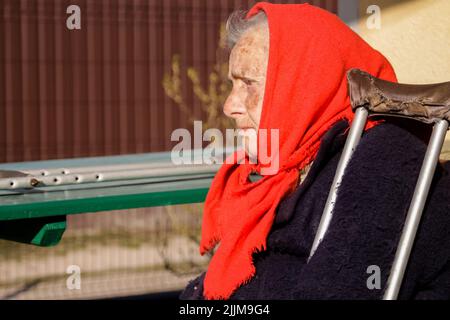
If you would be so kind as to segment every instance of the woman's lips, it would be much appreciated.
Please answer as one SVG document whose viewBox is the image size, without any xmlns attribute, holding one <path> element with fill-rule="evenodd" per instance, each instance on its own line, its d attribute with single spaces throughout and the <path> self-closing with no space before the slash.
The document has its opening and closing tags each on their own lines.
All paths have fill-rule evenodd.
<svg viewBox="0 0 450 320">
<path fill-rule="evenodd" d="M 251 126 L 244 126 L 240 127 L 237 127 L 238 130 L 242 130 L 255 129 Z"/>
</svg>

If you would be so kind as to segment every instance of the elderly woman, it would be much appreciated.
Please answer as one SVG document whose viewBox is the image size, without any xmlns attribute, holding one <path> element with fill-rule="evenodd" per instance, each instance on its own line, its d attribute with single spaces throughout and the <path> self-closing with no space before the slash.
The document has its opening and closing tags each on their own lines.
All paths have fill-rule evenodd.
<svg viewBox="0 0 450 320">
<path fill-rule="evenodd" d="M 352 68 L 358 68 L 384 80 L 396 81 L 395 73 L 387 60 L 332 14 L 307 4 L 285 5 L 258 3 L 244 16 L 235 13 L 226 23 L 231 47 L 229 75 L 234 87 L 224 106 L 224 113 L 235 120 L 237 126 L 247 138 L 245 142 L 246 157 L 258 157 L 263 142 L 250 139 L 251 133 L 279 129 L 279 146 L 276 155 L 279 167 L 276 173 L 264 175 L 257 182 L 250 179 L 252 171 L 259 173 L 270 164 L 242 162 L 223 165 L 215 177 L 205 203 L 200 250 L 202 255 L 218 246 L 206 272 L 190 282 L 179 298 L 184 299 L 378 299 L 382 297 L 409 204 L 426 147 L 425 141 L 430 131 L 401 121 L 369 120 L 360 143 L 349 164 L 340 187 L 332 221 L 324 239 L 310 260 L 308 258 L 353 115 L 347 91 L 346 72 Z M 445 167 L 439 164 L 410 259 L 399 299 L 450 299 L 450 178 Z M 373 270 L 378 271 L 379 281 L 371 279 Z"/>
</svg>

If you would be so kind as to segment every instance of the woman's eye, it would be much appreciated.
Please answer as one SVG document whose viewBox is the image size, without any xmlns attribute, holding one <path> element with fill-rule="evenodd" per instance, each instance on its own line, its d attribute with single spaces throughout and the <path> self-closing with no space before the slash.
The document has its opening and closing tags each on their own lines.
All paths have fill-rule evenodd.
<svg viewBox="0 0 450 320">
<path fill-rule="evenodd" d="M 242 79 L 242 80 L 246 85 L 250 85 L 254 83 L 254 81 L 249 79 Z"/>
</svg>

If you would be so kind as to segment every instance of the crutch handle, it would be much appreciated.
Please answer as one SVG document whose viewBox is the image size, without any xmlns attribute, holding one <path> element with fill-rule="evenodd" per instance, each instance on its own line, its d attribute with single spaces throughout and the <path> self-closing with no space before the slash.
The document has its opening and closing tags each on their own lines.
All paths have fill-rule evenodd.
<svg viewBox="0 0 450 320">
<path fill-rule="evenodd" d="M 428 124 L 435 123 L 443 119 L 450 121 L 450 82 L 423 85 L 401 84 L 380 79 L 373 76 L 359 69 L 351 69 L 347 74 L 351 104 L 354 111 L 357 107 L 364 106 L 373 115 L 387 115 L 411 118 Z"/>
</svg>

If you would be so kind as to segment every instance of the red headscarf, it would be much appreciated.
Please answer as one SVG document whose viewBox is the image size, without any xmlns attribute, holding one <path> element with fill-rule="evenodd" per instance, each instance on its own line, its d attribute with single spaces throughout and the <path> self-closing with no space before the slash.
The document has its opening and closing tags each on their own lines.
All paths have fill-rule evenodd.
<svg viewBox="0 0 450 320">
<path fill-rule="evenodd" d="M 276 208 L 281 200 L 298 185 L 299 171 L 313 160 L 318 150 L 321 136 L 337 121 L 345 118 L 351 123 L 353 116 L 347 91 L 346 72 L 352 68 L 358 68 L 383 79 L 396 81 L 394 70 L 385 57 L 371 47 L 336 16 L 322 9 L 306 4 L 274 4 L 259 2 L 248 12 L 247 19 L 263 9 L 268 19 L 270 38 L 270 46 L 264 99 L 259 129 L 279 129 L 279 172 L 274 175 L 266 175 L 258 181 L 253 183 L 247 178 L 253 169 L 260 170 L 261 165 L 241 164 L 224 164 L 215 176 L 205 202 L 200 251 L 202 255 L 221 242 L 209 265 L 204 282 L 204 296 L 208 299 L 228 299 L 235 289 L 249 281 L 256 274 L 251 254 L 266 249 L 266 239 L 273 222 Z M 365 130 L 377 124 L 369 120 Z"/>
</svg>

